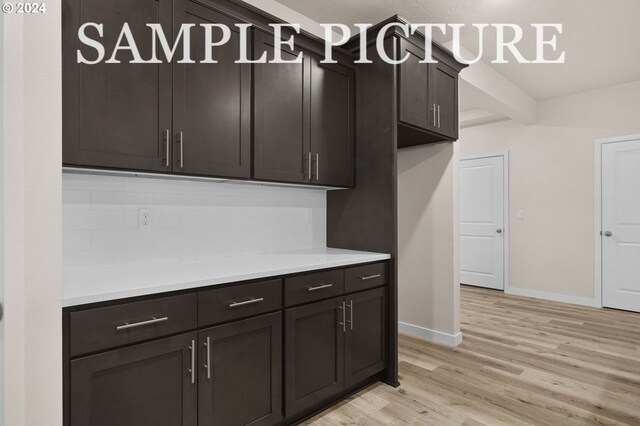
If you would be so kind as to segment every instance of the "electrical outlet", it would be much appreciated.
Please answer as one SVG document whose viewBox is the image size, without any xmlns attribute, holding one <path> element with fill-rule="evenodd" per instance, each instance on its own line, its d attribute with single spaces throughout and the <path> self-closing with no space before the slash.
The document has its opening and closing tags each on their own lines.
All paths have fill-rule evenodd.
<svg viewBox="0 0 640 426">
<path fill-rule="evenodd" d="M 139 219 L 138 228 L 140 229 L 144 229 L 151 228 L 152 226 L 152 210 L 150 209 L 139 209 Z"/>
<path fill-rule="evenodd" d="M 520 220 L 524 220 L 525 218 L 525 216 L 524 211 L 520 210 L 518 211 L 517 212 L 517 219 Z"/>
</svg>

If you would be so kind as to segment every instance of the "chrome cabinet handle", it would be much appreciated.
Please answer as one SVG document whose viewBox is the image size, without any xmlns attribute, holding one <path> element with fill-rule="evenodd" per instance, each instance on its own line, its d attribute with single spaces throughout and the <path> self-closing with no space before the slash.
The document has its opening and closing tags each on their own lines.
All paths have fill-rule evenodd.
<svg viewBox="0 0 640 426">
<path fill-rule="evenodd" d="M 208 336 L 205 343 L 204 344 L 206 348 L 206 364 L 204 364 L 204 366 L 207 370 L 207 379 L 210 380 L 211 376 L 211 341 L 209 336 Z"/>
<path fill-rule="evenodd" d="M 433 126 L 436 127 L 436 105 L 434 102 L 433 107 Z"/>
<path fill-rule="evenodd" d="M 316 153 L 316 180 L 319 180 L 319 153 Z"/>
<path fill-rule="evenodd" d="M 342 326 L 343 332 L 344 333 L 346 333 L 346 312 L 345 303 L 343 300 L 342 305 L 343 306 L 339 306 L 336 308 L 341 309 L 342 313 L 342 322 L 338 322 L 338 325 Z"/>
<path fill-rule="evenodd" d="M 439 128 L 441 127 L 440 112 L 440 105 L 438 105 L 437 108 L 437 127 Z"/>
<path fill-rule="evenodd" d="M 183 168 L 184 168 L 184 150 L 183 137 L 183 133 L 181 130 L 179 134 L 180 154 L 180 167 Z"/>
<path fill-rule="evenodd" d="M 231 308 L 243 306 L 260 303 L 264 301 L 264 298 L 255 298 L 253 299 L 252 299 L 240 302 L 232 302 L 229 306 L 229 308 Z"/>
<path fill-rule="evenodd" d="M 321 285 L 313 287 L 308 287 L 308 292 L 312 292 L 324 289 L 333 287 L 333 284 L 323 284 L 325 285 Z"/>
<path fill-rule="evenodd" d="M 130 323 L 126 322 L 125 323 L 124 325 L 117 326 L 116 329 L 118 331 L 134 328 L 163 322 L 168 321 L 168 317 L 162 317 L 160 318 L 152 317 L 152 319 L 134 323 Z"/>
<path fill-rule="evenodd" d="M 353 300 L 352 300 L 346 305 L 349 307 L 350 313 L 350 320 L 348 321 L 350 325 L 350 330 L 353 330 L 354 326 L 353 315 Z"/>
<path fill-rule="evenodd" d="M 610 237 L 614 234 L 610 231 L 607 231 L 603 234 L 607 237 Z"/>
<path fill-rule="evenodd" d="M 195 340 L 191 340 L 191 344 L 189 348 L 191 352 L 191 368 L 188 370 L 191 376 L 191 383 L 194 384 L 195 382 L 195 351 L 196 349 L 195 344 Z"/>
<path fill-rule="evenodd" d="M 308 172 L 309 180 L 311 180 L 313 179 L 312 172 L 312 153 L 310 152 L 309 151 L 307 156 L 308 168 Z"/>
<path fill-rule="evenodd" d="M 165 165 L 166 167 L 170 167 L 169 159 L 170 153 L 170 131 L 168 128 L 166 131 L 166 160 Z"/>
<path fill-rule="evenodd" d="M 373 274 L 375 275 L 363 276 L 359 278 L 363 281 L 364 281 L 373 279 L 381 277 L 381 274 Z"/>
</svg>

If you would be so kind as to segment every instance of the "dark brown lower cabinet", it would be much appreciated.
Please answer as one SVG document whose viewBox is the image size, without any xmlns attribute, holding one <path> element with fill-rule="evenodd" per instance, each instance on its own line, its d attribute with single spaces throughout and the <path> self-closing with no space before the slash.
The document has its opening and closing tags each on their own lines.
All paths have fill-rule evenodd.
<svg viewBox="0 0 640 426">
<path fill-rule="evenodd" d="M 290 416 L 314 405 L 340 392 L 344 387 L 344 341 L 343 320 L 344 298 L 340 297 L 285 310 L 285 332 L 286 338 L 285 361 L 286 417 Z"/>
<path fill-rule="evenodd" d="M 385 369 L 387 364 L 386 345 L 387 297 L 387 288 L 383 287 L 286 310 L 285 319 L 286 350 L 285 359 L 286 417 L 291 416 L 315 405 L 326 399 L 338 394 L 346 388 L 361 382 Z"/>
<path fill-rule="evenodd" d="M 70 374 L 71 401 L 70 422 L 71 426 L 142 426 L 175 425 L 189 426 L 197 424 L 197 394 L 196 377 L 192 375 L 192 348 L 198 338 L 195 332 L 180 335 L 77 359 L 71 361 Z"/>
<path fill-rule="evenodd" d="M 282 313 L 275 313 L 210 328 L 199 332 L 199 369 L 198 426 L 218 425 L 223 426 L 248 425 L 254 426 L 275 424 L 282 419 L 282 388 L 281 383 L 282 361 Z"/>
<path fill-rule="evenodd" d="M 387 287 L 367 291 L 346 296 L 347 329 L 345 343 L 345 386 L 350 387 L 381 371 L 386 367 L 387 357 L 386 343 L 387 305 Z"/>
<path fill-rule="evenodd" d="M 343 269 L 335 269 L 256 282 L 207 289 L 187 294 L 66 311 L 65 330 L 68 348 L 75 348 L 75 358 L 69 359 L 69 349 L 65 353 L 65 426 L 266 426 L 292 423 L 371 380 L 388 367 L 388 316 L 387 263 L 375 263 Z M 368 284 L 380 286 L 345 295 L 344 288 L 361 288 L 363 276 Z M 106 343 L 96 344 L 93 335 L 108 338 Z M 88 322 L 90 326 L 72 326 L 74 322 Z M 286 303 L 299 305 L 285 309 Z"/>
</svg>

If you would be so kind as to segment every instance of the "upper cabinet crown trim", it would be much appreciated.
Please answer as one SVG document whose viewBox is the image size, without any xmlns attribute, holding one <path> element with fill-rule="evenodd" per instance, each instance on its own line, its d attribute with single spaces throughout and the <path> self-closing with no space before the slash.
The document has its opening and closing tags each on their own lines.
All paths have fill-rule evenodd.
<svg viewBox="0 0 640 426">
<path fill-rule="evenodd" d="M 432 42 L 432 52 L 435 59 L 448 65 L 459 72 L 469 65 L 461 63 L 455 59 L 453 52 L 436 42 Z M 398 15 L 394 15 L 389 18 L 371 27 L 367 31 L 368 46 L 376 43 L 376 38 L 371 35 L 375 34 L 377 36 L 378 32 L 386 25 L 392 23 L 411 25 L 409 21 Z M 425 36 L 422 32 L 417 31 L 408 38 L 398 27 L 393 27 L 388 32 L 386 37 L 399 37 L 405 39 L 424 51 L 424 45 Z M 355 34 L 344 47 L 348 51 L 355 55 L 359 52 L 360 46 L 360 36 Z"/>
</svg>

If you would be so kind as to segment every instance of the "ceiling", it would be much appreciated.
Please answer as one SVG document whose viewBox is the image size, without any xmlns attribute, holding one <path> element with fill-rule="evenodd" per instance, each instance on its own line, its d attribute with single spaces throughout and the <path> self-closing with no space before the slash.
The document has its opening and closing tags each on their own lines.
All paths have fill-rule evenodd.
<svg viewBox="0 0 640 426">
<path fill-rule="evenodd" d="M 343 23 L 351 26 L 355 23 L 376 23 L 397 13 L 414 23 L 459 23 L 469 25 L 473 23 L 515 23 L 525 28 L 525 40 L 518 46 L 527 59 L 535 58 L 535 35 L 530 23 L 563 23 L 563 34 L 558 36 L 558 48 L 566 52 L 566 64 L 519 64 L 509 55 L 510 64 L 490 64 L 494 69 L 537 100 L 541 100 L 640 79 L 640 0 L 320 0 L 277 0 L 282 4 L 320 23 Z M 495 42 L 494 31 L 486 30 L 483 59 L 488 63 L 495 57 Z M 472 29 L 463 32 L 462 43 L 465 48 L 474 53 L 478 52 L 478 33 Z M 466 109 L 474 108 L 473 99 L 465 98 L 463 93 L 461 108 Z M 451 38 L 438 35 L 436 30 L 435 40 L 443 42 Z M 549 52 L 548 57 L 556 57 Z"/>
</svg>

